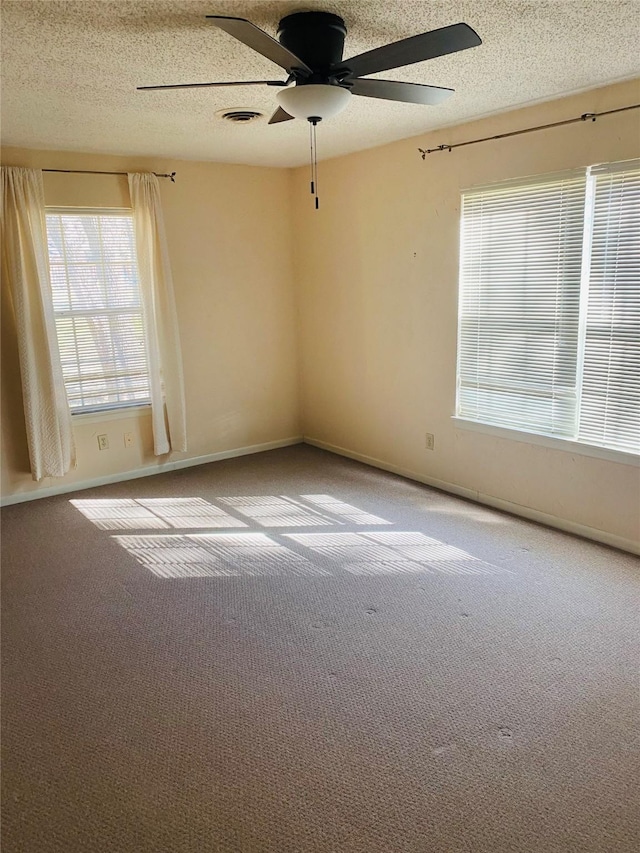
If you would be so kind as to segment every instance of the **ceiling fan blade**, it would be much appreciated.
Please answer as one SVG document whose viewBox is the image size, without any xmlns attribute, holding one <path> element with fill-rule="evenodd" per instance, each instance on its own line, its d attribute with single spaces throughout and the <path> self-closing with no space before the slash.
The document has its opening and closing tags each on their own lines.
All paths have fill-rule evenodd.
<svg viewBox="0 0 640 853">
<path fill-rule="evenodd" d="M 341 62 L 334 70 L 349 69 L 351 77 L 359 77 L 438 57 L 480 45 L 482 41 L 475 31 L 465 23 L 459 23 L 411 37 L 380 47 Z"/>
<path fill-rule="evenodd" d="M 279 86 L 285 87 L 287 83 L 283 81 L 236 81 L 232 82 L 218 82 L 204 83 L 182 84 L 144 86 L 136 87 L 139 90 L 154 90 L 177 89 L 196 88 L 241 86 L 256 85 Z"/>
<path fill-rule="evenodd" d="M 231 17 L 210 15 L 206 18 L 212 21 L 215 25 L 289 72 L 293 69 L 303 69 L 311 74 L 311 70 L 302 60 L 266 33 L 246 19 Z"/>
<path fill-rule="evenodd" d="M 282 107 L 278 107 L 278 108 L 275 112 L 271 117 L 268 124 L 273 124 L 291 120 L 295 118 L 288 114 Z"/>
<path fill-rule="evenodd" d="M 428 85 L 376 79 L 355 79 L 350 89 L 352 94 L 375 98 L 427 105 L 436 105 L 442 103 L 454 93 L 453 89 L 437 87 Z"/>
</svg>

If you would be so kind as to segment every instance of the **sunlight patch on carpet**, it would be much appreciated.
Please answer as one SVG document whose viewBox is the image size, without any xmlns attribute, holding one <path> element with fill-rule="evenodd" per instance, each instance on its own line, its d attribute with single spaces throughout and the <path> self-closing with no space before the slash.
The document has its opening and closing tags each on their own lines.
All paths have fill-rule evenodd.
<svg viewBox="0 0 640 853">
<path fill-rule="evenodd" d="M 101 530 L 131 530 L 130 535 L 114 535 L 115 540 L 156 576 L 165 578 L 282 575 L 337 575 L 344 572 L 354 575 L 437 573 L 452 575 L 480 575 L 493 574 L 502 570 L 460 549 L 419 532 L 380 530 L 339 530 L 335 528 L 390 525 L 389 521 L 326 494 L 307 494 L 294 497 L 272 495 L 216 497 L 219 507 L 202 498 L 73 499 L 70 503 Z M 250 526 L 275 528 L 314 527 L 334 528 L 313 533 L 232 531 Z M 177 534 L 165 532 L 171 529 L 188 529 L 195 532 Z M 162 530 L 159 534 L 132 533 L 148 529 Z"/>
<path fill-rule="evenodd" d="M 224 510 L 200 498 L 167 498 L 110 499 L 76 499 L 69 502 L 97 527 L 104 530 L 129 529 L 200 528 L 244 528 L 248 525 L 243 521 L 234 517 Z"/>
<path fill-rule="evenodd" d="M 246 523 L 232 516 L 224 510 L 212 504 L 201 498 L 139 498 L 138 502 L 162 518 L 175 528 L 246 528 Z"/>
<path fill-rule="evenodd" d="M 418 532 L 388 532 L 351 533 L 285 534 L 286 538 L 292 540 L 334 563 L 336 567 L 353 574 L 388 574 L 414 572 L 438 572 L 448 574 L 494 574 L 502 570 L 471 555 L 464 551 Z"/>
<path fill-rule="evenodd" d="M 385 525 L 392 523 L 380 517 L 341 501 L 329 495 L 300 495 L 304 500 L 335 516 L 339 517 L 348 523 L 359 525 Z"/>
<path fill-rule="evenodd" d="M 291 575 L 325 575 L 329 573 L 262 533 L 214 534 L 158 535 L 143 535 L 139 536 L 119 535 L 112 537 L 156 576 L 167 578 L 192 577 L 256 576 Z"/>
<path fill-rule="evenodd" d="M 156 529 L 169 528 L 170 525 L 133 499 L 89 499 L 79 500 L 75 499 L 69 502 L 97 527 L 102 530 L 133 529 Z"/>
<path fill-rule="evenodd" d="M 285 496 L 251 496 L 239 497 L 222 497 L 217 500 L 264 527 L 293 527 L 328 526 L 341 523 L 312 509 L 304 506 Z"/>
</svg>

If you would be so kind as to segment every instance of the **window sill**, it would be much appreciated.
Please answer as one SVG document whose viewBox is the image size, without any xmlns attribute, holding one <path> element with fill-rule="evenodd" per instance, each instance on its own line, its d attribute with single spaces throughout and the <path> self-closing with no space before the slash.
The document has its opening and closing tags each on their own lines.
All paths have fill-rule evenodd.
<svg viewBox="0 0 640 853">
<path fill-rule="evenodd" d="M 150 404 L 144 404 L 129 407 L 125 407 L 82 413 L 72 413 L 72 423 L 86 424 L 99 423 L 114 420 L 122 420 L 142 417 L 151 412 L 151 408 Z"/>
<path fill-rule="evenodd" d="M 640 456 L 633 453 L 600 447 L 557 437 L 531 433 L 519 430 L 473 421 L 456 416 L 452 416 L 455 428 L 478 432 L 511 440 L 545 447 L 563 451 L 567 453 L 580 455 L 603 459 L 616 463 L 640 467 Z"/>
</svg>

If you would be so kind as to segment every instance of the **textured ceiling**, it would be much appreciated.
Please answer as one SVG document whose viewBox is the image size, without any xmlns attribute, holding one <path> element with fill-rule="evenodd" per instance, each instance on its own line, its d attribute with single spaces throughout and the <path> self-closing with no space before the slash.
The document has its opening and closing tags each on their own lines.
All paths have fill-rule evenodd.
<svg viewBox="0 0 640 853">
<path fill-rule="evenodd" d="M 470 119 L 639 75 L 640 3 L 636 0 L 487 0 L 452 2 L 448 0 L 271 0 L 264 2 L 245 0 L 170 2 L 163 0 L 83 0 L 79 2 L 4 0 L 2 7 L 2 143 L 7 145 L 283 166 L 305 164 L 308 154 L 308 128 L 301 120 L 270 126 L 266 122 L 276 105 L 274 88 L 260 87 L 161 92 L 136 92 L 137 85 L 253 79 L 278 79 L 284 72 L 206 21 L 207 13 L 246 17 L 274 37 L 279 19 L 292 11 L 315 9 L 342 15 L 348 28 L 345 58 L 412 35 L 462 21 L 474 28 L 484 41 L 480 47 L 374 76 L 455 88 L 456 94 L 441 106 L 429 107 L 354 97 L 345 112 L 323 124 L 318 131 L 320 158 L 339 155 Z M 225 108 L 245 108 L 262 112 L 267 117 L 249 124 L 235 125 L 217 119 L 214 113 Z"/>
</svg>

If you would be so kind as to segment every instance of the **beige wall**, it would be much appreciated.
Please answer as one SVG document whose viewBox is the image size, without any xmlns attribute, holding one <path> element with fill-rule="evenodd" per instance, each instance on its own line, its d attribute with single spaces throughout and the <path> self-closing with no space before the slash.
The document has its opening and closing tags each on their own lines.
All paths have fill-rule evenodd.
<svg viewBox="0 0 640 853">
<path fill-rule="evenodd" d="M 307 168 L 294 171 L 292 193 L 296 221 L 304 427 L 306 437 L 376 460 L 424 479 L 440 481 L 601 531 L 625 540 L 638 540 L 640 479 L 637 467 L 458 428 L 452 420 L 455 402 L 460 189 L 494 181 L 640 156 L 639 111 L 632 111 L 588 122 L 432 154 L 423 162 L 417 149 L 453 143 L 639 102 L 638 80 L 384 146 L 320 164 L 321 209 L 316 213 L 310 202 Z M 435 450 L 425 450 L 425 432 L 435 433 Z"/>
<path fill-rule="evenodd" d="M 639 540 L 640 480 L 637 467 L 456 427 L 454 421 L 459 215 L 460 190 L 475 184 L 640 156 L 638 112 L 434 154 L 422 162 L 417 149 L 499 133 L 638 102 L 640 93 L 637 80 L 320 163 L 321 210 L 311 208 L 307 168 L 291 171 L 226 165 L 7 149 L 3 153 L 4 164 L 57 168 L 178 171 L 178 183 L 161 182 L 182 339 L 186 381 L 189 451 L 171 458 L 194 457 L 295 437 L 301 430 L 311 439 L 415 476 L 595 530 L 625 542 Z M 79 482 L 153 465 L 149 418 L 77 424 L 79 466 L 64 482 Z M 29 478 L 14 334 L 3 310 L 2 361 L 3 496 L 60 484 L 47 479 L 38 487 Z M 117 206 L 129 204 L 125 177 L 45 175 L 46 201 L 53 205 Z M 97 434 L 109 434 L 110 451 L 97 451 Z M 124 449 L 123 432 L 135 432 L 135 448 Z M 425 450 L 425 432 L 435 433 L 435 451 Z"/>
<path fill-rule="evenodd" d="M 170 455 L 173 461 L 292 438 L 300 434 L 298 395 L 298 361 L 292 267 L 289 178 L 285 170 L 203 163 L 6 149 L 2 153 L 2 164 L 52 168 L 177 172 L 177 182 L 160 181 L 177 304 L 185 372 L 188 437 L 188 453 Z M 153 454 L 149 416 L 76 424 L 74 429 L 78 448 L 78 468 L 62 480 L 50 479 L 34 484 L 29 472 L 15 338 L 3 286 L 2 373 L 2 492 L 4 496 L 94 479 L 158 464 Z M 127 177 L 44 174 L 47 205 L 129 206 Z M 109 436 L 110 450 L 99 452 L 96 437 L 103 432 Z M 124 448 L 123 432 L 135 432 L 135 447 Z"/>
</svg>

